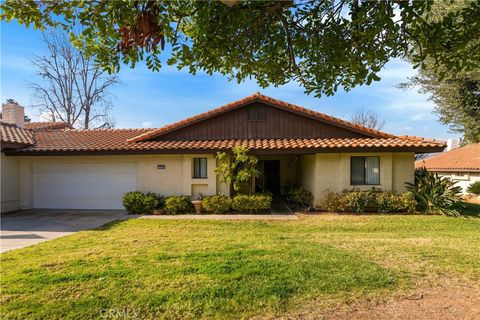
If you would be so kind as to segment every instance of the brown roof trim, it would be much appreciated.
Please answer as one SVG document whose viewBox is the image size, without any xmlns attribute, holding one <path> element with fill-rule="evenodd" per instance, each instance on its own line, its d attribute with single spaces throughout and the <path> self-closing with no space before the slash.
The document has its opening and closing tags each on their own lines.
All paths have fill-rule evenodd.
<svg viewBox="0 0 480 320">
<path fill-rule="evenodd" d="M 90 156 L 101 155 L 141 155 L 164 154 L 214 154 L 218 152 L 231 152 L 230 148 L 226 149 L 218 148 L 205 149 L 197 148 L 179 148 L 175 149 L 155 149 L 133 150 L 68 150 L 64 151 L 58 150 L 31 151 L 23 152 L 19 150 L 8 151 L 4 154 L 11 156 L 77 156 L 86 155 Z M 398 147 L 393 146 L 391 147 L 360 147 L 354 148 L 350 147 L 328 148 L 292 148 L 270 149 L 251 149 L 249 153 L 256 154 L 270 154 L 274 155 L 285 154 L 304 154 L 327 153 L 356 153 L 379 152 L 388 152 L 399 153 L 404 152 L 423 153 L 438 152 L 440 147 L 436 146 L 421 147 L 415 146 Z"/>
<path fill-rule="evenodd" d="M 334 117 L 296 105 L 292 104 L 261 94 L 258 92 L 255 94 L 211 110 L 185 119 L 145 133 L 127 140 L 129 142 L 137 142 L 146 141 L 162 135 L 199 122 L 211 118 L 254 102 L 262 102 L 274 107 L 278 107 L 284 110 L 296 113 L 317 120 L 344 128 L 356 132 L 364 134 L 370 137 L 395 138 L 396 136 L 391 134 L 357 125 L 341 119 Z"/>
</svg>

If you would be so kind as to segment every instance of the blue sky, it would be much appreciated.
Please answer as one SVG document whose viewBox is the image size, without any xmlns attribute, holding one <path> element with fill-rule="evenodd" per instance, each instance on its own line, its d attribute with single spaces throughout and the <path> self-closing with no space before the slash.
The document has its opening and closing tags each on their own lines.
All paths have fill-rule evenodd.
<svg viewBox="0 0 480 320">
<path fill-rule="evenodd" d="M 396 60 L 387 64 L 380 74 L 382 80 L 369 86 L 358 87 L 347 93 L 340 89 L 334 96 L 317 98 L 312 95 L 306 95 L 303 89 L 294 83 L 279 87 L 260 88 L 253 79 L 242 83 L 230 82 L 219 74 L 211 76 L 200 73 L 194 76 L 184 70 L 180 71 L 173 67 L 164 66 L 160 72 L 152 72 L 142 64 L 138 64 L 134 70 L 124 65 L 119 75 L 121 83 L 112 90 L 114 105 L 113 113 L 117 127 L 158 127 L 233 101 L 258 91 L 269 96 L 348 120 L 357 109 L 362 108 L 372 110 L 385 120 L 386 124 L 383 130 L 391 133 L 413 135 L 443 139 L 459 136 L 449 132 L 448 127 L 438 123 L 436 115 L 432 113 L 434 106 L 427 96 L 419 93 L 415 89 L 406 91 L 394 87 L 416 73 L 407 62 Z M 40 32 L 17 24 L 1 22 L 1 100 L 13 98 L 26 107 L 26 113 L 34 120 L 40 120 L 40 112 L 28 106 L 32 105 L 31 94 L 25 84 L 36 76 L 29 60 L 33 54 L 42 55 L 45 51 Z"/>
</svg>

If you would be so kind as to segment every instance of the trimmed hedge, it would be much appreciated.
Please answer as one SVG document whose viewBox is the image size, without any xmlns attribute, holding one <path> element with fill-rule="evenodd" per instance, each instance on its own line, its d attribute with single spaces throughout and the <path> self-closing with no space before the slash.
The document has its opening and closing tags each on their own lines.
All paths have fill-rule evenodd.
<svg viewBox="0 0 480 320">
<path fill-rule="evenodd" d="M 125 208 L 129 214 L 143 215 L 148 214 L 152 214 L 153 209 L 162 208 L 164 204 L 164 200 L 163 197 L 152 192 L 145 193 L 138 191 L 132 191 L 124 194 L 122 198 L 122 203 Z"/>
<path fill-rule="evenodd" d="M 189 196 L 171 196 L 166 198 L 165 203 L 165 210 L 167 214 L 189 213 L 193 212 L 194 208 Z"/>
<path fill-rule="evenodd" d="M 373 213 L 411 213 L 416 211 L 417 204 L 411 193 L 397 194 L 390 192 L 361 191 L 357 189 L 350 191 L 345 191 L 341 193 L 328 193 L 325 202 L 325 210 L 332 212 L 345 212 L 362 213 L 366 212 Z"/>
<path fill-rule="evenodd" d="M 241 194 L 233 197 L 231 206 L 233 210 L 241 212 L 256 212 L 264 210 L 269 210 L 271 207 L 272 197 L 268 194 L 257 194 L 245 195 Z"/>
<path fill-rule="evenodd" d="M 219 194 L 219 195 L 208 196 L 204 198 L 203 197 L 203 201 L 202 205 L 204 210 L 208 212 L 218 213 L 222 213 L 229 212 L 231 208 L 232 202 L 232 201 L 231 197 L 224 195 Z"/>
</svg>

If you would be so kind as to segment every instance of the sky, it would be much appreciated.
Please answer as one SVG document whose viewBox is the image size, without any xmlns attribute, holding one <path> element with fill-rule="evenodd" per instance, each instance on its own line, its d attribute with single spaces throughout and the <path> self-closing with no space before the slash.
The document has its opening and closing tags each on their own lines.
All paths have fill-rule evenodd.
<svg viewBox="0 0 480 320">
<path fill-rule="evenodd" d="M 460 136 L 449 132 L 448 127 L 438 122 L 438 116 L 433 113 L 434 103 L 428 100 L 429 96 L 419 93 L 417 89 L 403 90 L 395 87 L 417 73 L 408 63 L 400 60 L 395 60 L 388 63 L 380 73 L 381 81 L 355 88 L 348 92 L 340 90 L 333 96 L 316 98 L 313 94 L 307 95 L 298 84 L 292 83 L 279 87 L 260 88 L 253 79 L 239 84 L 235 81 L 229 81 L 220 74 L 208 75 L 201 72 L 194 76 L 183 70 L 178 70 L 174 67 L 165 66 L 158 72 L 149 71 L 141 62 L 133 69 L 123 65 L 119 75 L 121 83 L 112 89 L 114 108 L 112 112 L 117 128 L 141 127 L 156 128 L 234 101 L 257 92 L 282 100 L 347 120 L 351 118 L 355 111 L 361 108 L 375 112 L 380 118 L 385 120 L 383 131 L 400 135 L 413 135 L 441 139 L 455 138 Z M 0 99 L 3 103 L 8 98 L 14 99 L 24 106 L 27 115 L 34 121 L 41 120 L 41 113 L 32 106 L 31 93 L 27 87 L 27 81 L 35 80 L 35 70 L 30 61 L 33 55 L 42 55 L 47 52 L 40 31 L 25 27 L 14 22 L 9 23 L 1 22 L 0 27 L 1 47 L 0 51 L 1 57 Z"/>
</svg>

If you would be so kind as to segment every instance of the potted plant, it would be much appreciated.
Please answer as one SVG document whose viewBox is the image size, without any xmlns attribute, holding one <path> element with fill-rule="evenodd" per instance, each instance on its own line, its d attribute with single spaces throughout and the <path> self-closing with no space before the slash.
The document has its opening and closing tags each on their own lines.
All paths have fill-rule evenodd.
<svg viewBox="0 0 480 320">
<path fill-rule="evenodd" d="M 202 210 L 203 196 L 200 192 L 198 195 L 191 200 L 191 202 L 193 205 L 195 209 L 195 213 L 197 214 L 201 214 Z"/>
</svg>

